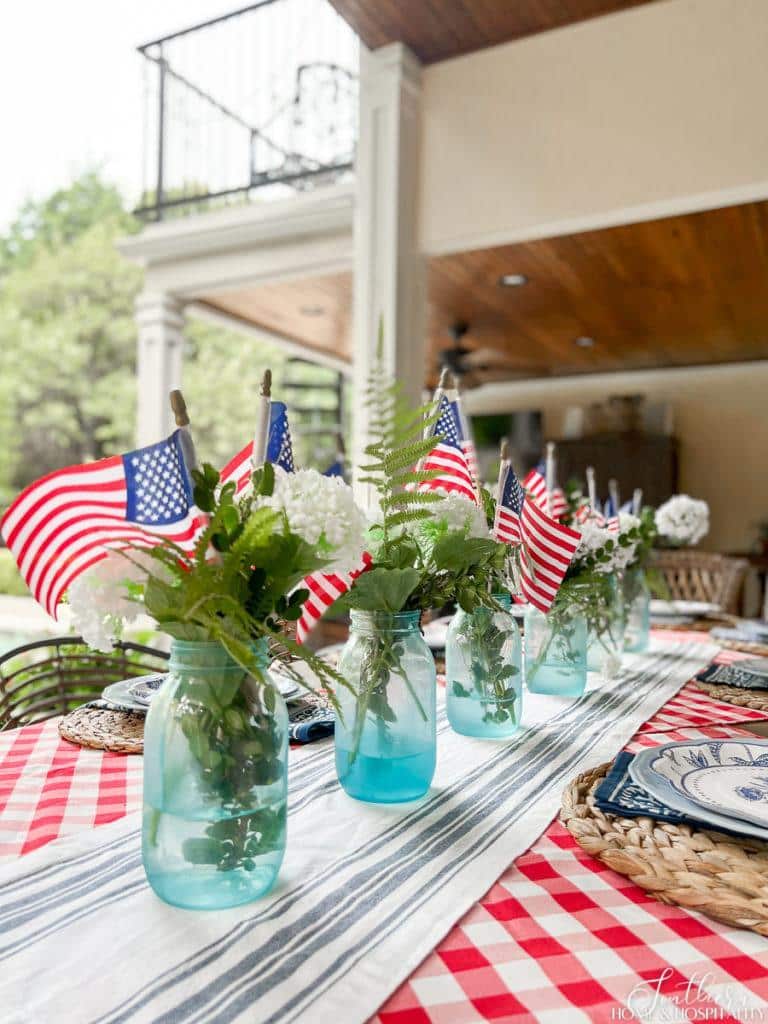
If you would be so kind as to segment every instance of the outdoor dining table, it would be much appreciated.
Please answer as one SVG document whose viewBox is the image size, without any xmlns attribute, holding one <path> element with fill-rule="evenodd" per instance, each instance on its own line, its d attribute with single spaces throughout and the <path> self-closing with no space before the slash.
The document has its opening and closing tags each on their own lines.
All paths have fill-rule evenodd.
<svg viewBox="0 0 768 1024">
<path fill-rule="evenodd" d="M 420 920 L 402 924 L 412 941 L 401 958 L 376 959 L 377 941 L 360 957 L 340 946 L 346 965 L 362 979 L 334 1001 L 334 988 L 319 982 L 306 1003 L 281 1006 L 269 1017 L 259 1002 L 252 1013 L 230 999 L 219 977 L 204 989 L 181 976 L 182 962 L 170 975 L 179 992 L 172 1011 L 165 1003 L 120 998 L 116 979 L 126 972 L 135 975 L 135 991 L 149 992 L 160 966 L 154 962 L 156 943 L 149 922 L 143 935 L 134 934 L 135 920 L 127 913 L 119 960 L 107 933 L 88 941 L 95 908 L 80 904 L 78 925 L 66 920 L 70 943 L 82 938 L 83 977 L 62 978 L 77 962 L 77 951 L 59 973 L 51 962 L 51 932 L 63 926 L 39 897 L 36 878 L 63 870 L 124 831 L 123 820 L 141 807 L 142 758 L 79 748 L 60 738 L 55 719 L 0 734 L 0 999 L 2 1024 L 47 1024 L 48 1020 L 84 1022 L 93 1020 L 242 1021 L 292 1020 L 410 1024 L 468 1024 L 485 1021 L 549 1024 L 626 1020 L 759 1020 L 768 1010 L 768 939 L 662 902 L 582 851 L 548 805 L 535 837 L 500 873 L 473 879 L 483 896 L 466 903 L 467 885 L 458 885 L 452 914 L 437 891 L 414 909 Z M 678 739 L 748 735 L 743 727 L 768 715 L 714 700 L 681 677 L 663 702 L 614 746 L 632 751 Z M 706 636 L 667 632 L 653 640 L 660 657 L 673 658 L 676 644 L 696 660 L 696 643 L 701 644 L 701 669 L 714 653 Z M 166 911 L 182 931 L 204 930 L 209 916 L 167 908 L 146 890 L 137 896 L 159 921 Z M 207 979 L 215 946 L 205 935 L 191 968 Z M 291 752 L 296 759 L 331 755 L 332 740 Z M 395 891 L 377 907 L 383 943 L 389 934 L 388 899 L 398 900 Z M 92 874 L 92 901 L 100 900 L 98 864 Z M 564 780 L 600 762 L 588 756 Z M 87 990 L 97 977 L 105 989 L 94 1001 Z M 34 976 L 22 976 L 30 956 L 37 956 Z M 742 655 L 720 650 L 717 660 L 738 660 Z M 122 920 L 118 909 L 111 923 L 114 938 Z M 101 942 L 101 963 L 85 963 L 93 955 Z M 394 825 L 402 811 L 384 810 Z M 206 991 L 185 1003 L 182 994 Z M 376 1003 L 360 1015 L 367 998 Z M 219 999 L 210 990 L 221 984 Z"/>
</svg>

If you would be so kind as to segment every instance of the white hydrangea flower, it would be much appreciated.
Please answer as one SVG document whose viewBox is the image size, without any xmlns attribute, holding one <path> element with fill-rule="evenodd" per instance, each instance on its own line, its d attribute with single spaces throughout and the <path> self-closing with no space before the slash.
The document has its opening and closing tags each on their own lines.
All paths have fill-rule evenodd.
<svg viewBox="0 0 768 1024">
<path fill-rule="evenodd" d="M 146 555 L 133 551 L 129 556 L 140 564 L 136 565 L 126 557 L 116 552 L 109 555 L 78 576 L 68 588 L 68 601 L 71 612 L 72 625 L 90 647 L 103 652 L 111 652 L 115 641 L 121 637 L 125 628 L 133 623 L 142 613 L 143 607 L 129 599 L 126 583 L 130 582 L 145 583 L 149 567 L 156 576 L 160 565 Z"/>
<path fill-rule="evenodd" d="M 272 497 L 259 499 L 260 503 L 280 509 L 285 513 L 290 531 L 317 549 L 330 560 L 329 571 L 346 571 L 360 563 L 364 550 L 364 537 L 367 525 L 365 517 L 355 503 L 351 489 L 340 477 L 326 477 L 312 468 L 288 473 L 277 467 L 275 471 L 275 487 Z"/>
<path fill-rule="evenodd" d="M 488 539 L 490 535 L 484 510 L 481 506 L 458 494 L 448 494 L 439 503 L 429 506 L 435 520 L 445 521 L 449 531 L 456 531 L 466 529 L 468 537 Z"/>
<path fill-rule="evenodd" d="M 613 563 L 616 570 L 620 571 L 625 569 L 633 563 L 637 546 L 637 541 L 633 541 L 632 543 L 624 546 L 618 544 L 613 553 L 614 555 Z M 619 536 L 625 535 L 632 530 L 640 526 L 640 519 L 631 513 L 627 512 L 619 512 Z"/>
<path fill-rule="evenodd" d="M 589 518 L 576 527 L 581 534 L 581 538 L 573 559 L 574 564 L 589 559 L 599 549 L 605 546 L 608 541 L 616 542 L 616 535 L 610 533 L 606 527 L 601 525 L 597 519 Z M 595 565 L 595 570 L 602 573 L 611 573 L 615 569 L 612 560 Z"/>
<path fill-rule="evenodd" d="M 709 529 L 709 506 L 705 501 L 697 500 L 684 494 L 674 496 L 658 508 L 655 515 L 656 526 L 659 534 L 669 542 L 676 545 L 694 545 L 706 535 Z"/>
</svg>

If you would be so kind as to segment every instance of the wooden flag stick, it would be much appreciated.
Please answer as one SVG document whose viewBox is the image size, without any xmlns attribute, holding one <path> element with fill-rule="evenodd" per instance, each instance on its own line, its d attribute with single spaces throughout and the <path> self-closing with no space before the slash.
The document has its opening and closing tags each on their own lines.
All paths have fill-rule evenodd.
<svg viewBox="0 0 768 1024">
<path fill-rule="evenodd" d="M 187 472 L 191 476 L 192 471 L 198 466 L 195 448 L 190 429 L 190 421 L 185 401 L 181 390 L 175 389 L 170 392 L 170 405 L 174 414 L 175 422 L 180 431 L 179 440 Z"/>
<path fill-rule="evenodd" d="M 598 511 L 597 507 L 596 486 L 595 470 L 593 466 L 588 466 L 586 470 L 588 493 L 590 505 L 593 511 Z"/>
<path fill-rule="evenodd" d="M 251 466 L 254 471 L 263 465 L 266 457 L 270 421 L 272 373 L 270 369 L 266 369 L 263 376 L 257 407 L 257 419 L 254 434 Z"/>
<path fill-rule="evenodd" d="M 546 446 L 545 480 L 546 488 L 546 510 L 548 515 L 552 516 L 552 492 L 554 487 L 555 473 L 555 446 L 554 442 L 548 442 Z"/>
<path fill-rule="evenodd" d="M 635 488 L 633 495 L 632 509 L 634 516 L 639 516 L 642 507 L 643 491 L 639 488 Z"/>
<path fill-rule="evenodd" d="M 609 489 L 609 493 L 613 507 L 615 516 L 619 514 L 620 504 L 620 495 L 618 482 L 615 478 L 611 478 L 608 485 Z"/>
<path fill-rule="evenodd" d="M 507 439 L 503 438 L 500 445 L 500 464 L 496 497 L 497 505 L 501 500 L 505 476 L 509 465 L 509 447 Z"/>
</svg>

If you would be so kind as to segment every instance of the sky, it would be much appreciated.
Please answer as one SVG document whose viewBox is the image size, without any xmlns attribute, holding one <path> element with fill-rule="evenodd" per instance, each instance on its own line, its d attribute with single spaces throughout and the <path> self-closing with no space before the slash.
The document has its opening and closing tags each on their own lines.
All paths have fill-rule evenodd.
<svg viewBox="0 0 768 1024">
<path fill-rule="evenodd" d="M 26 0 L 5 14 L 0 41 L 0 231 L 5 230 L 26 198 L 42 198 L 87 169 L 97 167 L 123 190 L 130 203 L 136 199 L 141 187 L 142 161 L 142 58 L 136 51 L 136 45 L 238 8 L 238 0 Z"/>
</svg>

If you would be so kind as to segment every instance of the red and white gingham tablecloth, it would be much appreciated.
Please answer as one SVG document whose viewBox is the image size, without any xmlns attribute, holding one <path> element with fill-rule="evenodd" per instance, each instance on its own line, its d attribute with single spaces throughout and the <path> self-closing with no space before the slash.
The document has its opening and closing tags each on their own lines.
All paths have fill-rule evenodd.
<svg viewBox="0 0 768 1024">
<path fill-rule="evenodd" d="M 371 1024 L 477 1024 L 491 1020 L 511 1024 L 572 1024 L 621 1021 L 716 1021 L 735 1022 L 768 1020 L 768 940 L 749 931 L 729 928 L 680 908 L 666 906 L 583 852 L 559 822 L 553 822 L 538 841 L 519 857 L 379 1011 Z M 140 807 L 142 758 L 81 749 L 59 738 L 56 720 L 0 734 L 0 862 L 23 855 L 59 837 L 112 821 Z M 749 735 L 735 723 L 768 719 L 768 715 L 711 700 L 689 683 L 637 732 L 627 749 L 635 750 L 676 739 Z M 736 660 L 739 656 L 725 651 L 717 660 Z"/>
</svg>

